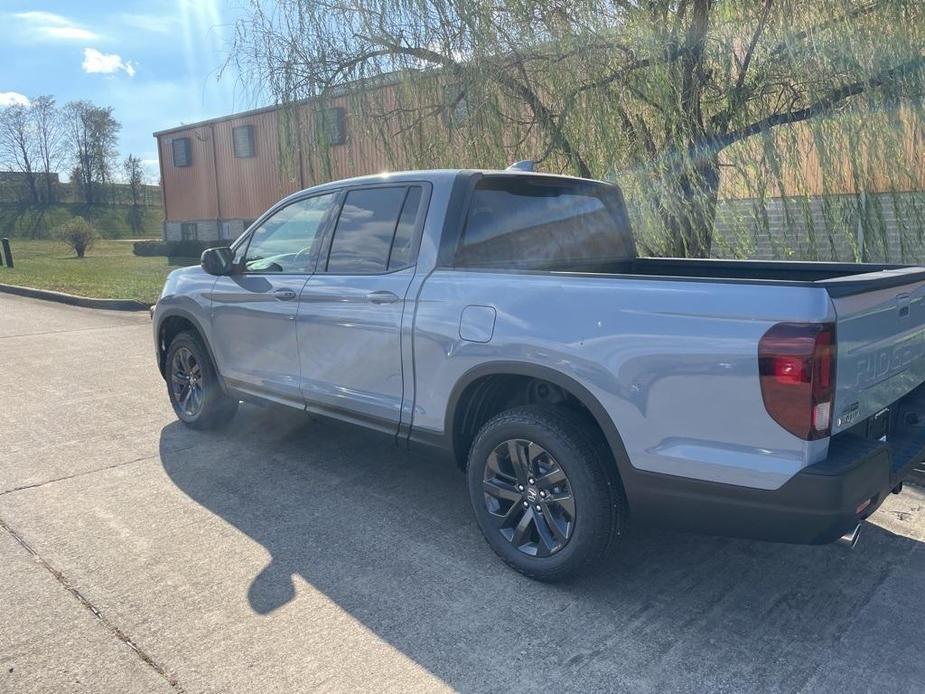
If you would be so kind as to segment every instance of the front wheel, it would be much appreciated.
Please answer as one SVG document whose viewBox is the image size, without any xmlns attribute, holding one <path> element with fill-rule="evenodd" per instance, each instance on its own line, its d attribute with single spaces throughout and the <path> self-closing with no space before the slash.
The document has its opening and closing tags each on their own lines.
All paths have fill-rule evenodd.
<svg viewBox="0 0 925 694">
<path fill-rule="evenodd" d="M 511 567 L 532 578 L 547 581 L 561 580 L 593 568 L 605 554 L 613 538 L 620 534 L 625 515 L 623 491 L 608 472 L 608 460 L 594 428 L 582 417 L 573 412 L 546 406 L 525 406 L 502 412 L 485 424 L 477 435 L 470 451 L 467 470 L 468 489 L 477 521 L 488 544 Z"/>
<path fill-rule="evenodd" d="M 195 429 L 207 429 L 218 428 L 228 423 L 237 411 L 238 401 L 227 396 L 222 389 L 214 366 L 207 351 L 197 335 L 191 332 L 182 332 L 176 336 L 170 344 L 166 359 L 166 377 L 170 401 L 177 416 L 188 426 Z"/>
</svg>

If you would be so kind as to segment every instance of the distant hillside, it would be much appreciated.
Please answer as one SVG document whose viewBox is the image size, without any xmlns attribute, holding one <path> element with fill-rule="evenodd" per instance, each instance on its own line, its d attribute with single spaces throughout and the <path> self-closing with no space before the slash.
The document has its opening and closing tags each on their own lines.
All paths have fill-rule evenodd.
<svg viewBox="0 0 925 694">
<path fill-rule="evenodd" d="M 74 203 L 62 203 L 44 206 L 25 205 L 12 203 L 0 203 L 0 236 L 41 239 L 51 237 L 54 230 L 76 216 L 83 217 L 92 223 L 103 238 L 149 238 L 160 237 L 164 215 L 162 206 L 145 206 L 142 233 L 133 233 L 128 220 L 130 205 L 98 205 L 90 206 Z"/>
<path fill-rule="evenodd" d="M 11 204 L 20 203 L 31 199 L 26 181 L 22 174 L 17 172 L 0 171 L 0 204 L 7 203 Z M 131 187 L 123 183 L 109 183 L 97 188 L 97 198 L 101 203 L 112 204 L 132 204 Z M 73 183 L 57 181 L 57 174 L 53 174 L 53 199 L 58 202 L 80 204 L 83 200 L 81 189 Z M 141 204 L 146 205 L 162 205 L 162 200 L 160 186 L 144 184 L 141 188 Z M 44 189 L 40 188 L 40 192 L 44 195 Z"/>
</svg>

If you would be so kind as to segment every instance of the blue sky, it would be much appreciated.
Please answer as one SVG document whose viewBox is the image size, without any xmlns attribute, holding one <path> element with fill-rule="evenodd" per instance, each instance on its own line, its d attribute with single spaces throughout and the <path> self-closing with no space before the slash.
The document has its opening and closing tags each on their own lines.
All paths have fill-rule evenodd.
<svg viewBox="0 0 925 694">
<path fill-rule="evenodd" d="M 241 13 L 242 0 L 97 0 L 48 1 L 0 0 L 0 105 L 42 94 L 53 94 L 61 105 L 71 100 L 86 99 L 100 105 L 114 107 L 114 115 L 121 123 L 120 152 L 123 157 L 131 152 L 141 157 L 154 181 L 158 175 L 153 131 L 256 106 L 233 78 L 216 79 L 232 36 L 234 19 Z"/>
</svg>

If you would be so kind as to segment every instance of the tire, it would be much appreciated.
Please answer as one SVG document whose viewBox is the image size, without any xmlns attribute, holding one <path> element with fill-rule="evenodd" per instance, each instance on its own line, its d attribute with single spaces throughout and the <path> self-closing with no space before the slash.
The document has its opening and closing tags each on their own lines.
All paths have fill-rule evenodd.
<svg viewBox="0 0 925 694">
<path fill-rule="evenodd" d="M 232 419 L 238 409 L 238 401 L 225 394 L 219 381 L 216 370 L 206 349 L 197 333 L 186 331 L 179 333 L 171 342 L 166 356 L 165 378 L 171 404 L 178 418 L 191 428 L 200 430 L 221 428 Z"/>
<path fill-rule="evenodd" d="M 469 495 L 478 524 L 486 540 L 495 553 L 512 568 L 533 579 L 550 582 L 567 579 L 594 570 L 622 532 L 627 513 L 624 492 L 600 432 L 585 418 L 575 412 L 555 407 L 530 405 L 502 412 L 487 422 L 478 433 L 470 450 L 467 469 Z M 515 455 L 526 463 L 527 481 L 523 481 L 514 462 Z"/>
</svg>

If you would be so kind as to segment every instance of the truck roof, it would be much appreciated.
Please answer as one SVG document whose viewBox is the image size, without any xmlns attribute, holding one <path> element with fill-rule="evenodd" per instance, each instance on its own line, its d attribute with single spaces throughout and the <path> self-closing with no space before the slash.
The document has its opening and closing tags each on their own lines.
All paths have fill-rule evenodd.
<svg viewBox="0 0 925 694">
<path fill-rule="evenodd" d="M 339 188 L 345 185 L 415 181 L 428 181 L 434 183 L 450 183 L 461 173 L 490 175 L 531 176 L 552 178 L 580 180 L 591 180 L 566 175 L 536 172 L 528 172 L 520 170 L 469 169 L 425 169 L 417 170 L 390 172 L 341 179 L 309 187 L 294 194 L 297 195 L 307 190 L 318 191 L 333 188 Z M 593 181 L 598 184 L 602 181 Z"/>
</svg>

